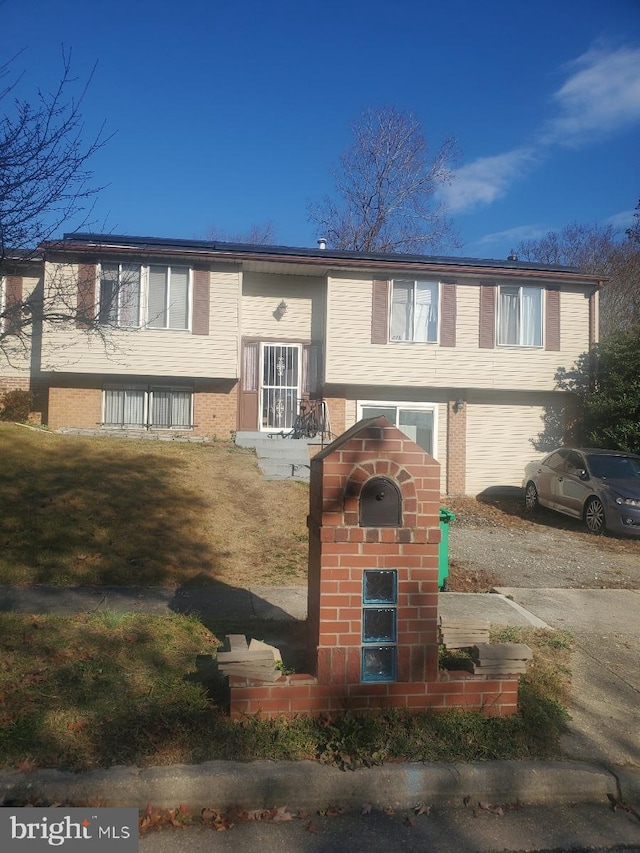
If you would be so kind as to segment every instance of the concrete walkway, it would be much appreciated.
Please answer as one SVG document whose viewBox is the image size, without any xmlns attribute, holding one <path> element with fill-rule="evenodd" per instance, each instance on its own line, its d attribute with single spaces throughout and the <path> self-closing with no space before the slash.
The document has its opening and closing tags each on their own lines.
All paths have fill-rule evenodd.
<svg viewBox="0 0 640 853">
<path fill-rule="evenodd" d="M 464 795 L 495 802 L 521 799 L 531 804 L 604 801 L 608 795 L 621 796 L 638 808 L 640 800 L 640 729 L 638 724 L 640 628 L 638 591 L 501 588 L 499 593 L 479 595 L 447 592 L 440 595 L 440 613 L 452 618 L 471 617 L 487 619 L 496 624 L 566 627 L 577 637 L 571 731 L 563 743 L 564 756 L 578 761 L 538 762 L 491 762 L 469 765 L 392 765 L 348 774 L 312 763 L 251 763 L 215 762 L 195 767 L 149 768 L 116 768 L 84 774 L 67 774 L 56 771 L 0 772 L 0 790 L 7 799 L 25 794 L 47 801 L 83 800 L 93 797 L 117 805 L 172 805 L 187 800 L 192 806 L 241 801 L 249 809 L 290 802 L 299 808 L 339 801 L 349 806 L 393 800 L 397 807 L 408 807 L 416 802 L 459 802 Z M 282 622 L 306 618 L 306 587 L 258 587 L 242 589 L 216 584 L 203 589 L 137 588 L 120 587 L 59 589 L 43 587 L 24 589 L 0 587 L 0 611 L 74 614 L 101 610 L 194 614 L 207 624 L 236 619 Z"/>
</svg>

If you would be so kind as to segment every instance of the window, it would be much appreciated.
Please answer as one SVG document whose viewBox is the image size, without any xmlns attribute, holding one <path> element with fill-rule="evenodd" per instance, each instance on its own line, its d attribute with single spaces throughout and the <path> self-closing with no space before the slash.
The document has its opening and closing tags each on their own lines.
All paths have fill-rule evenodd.
<svg viewBox="0 0 640 853">
<path fill-rule="evenodd" d="M 192 393 L 191 389 L 160 387 L 136 387 L 105 388 L 103 396 L 103 426 L 112 428 L 133 429 L 192 429 Z"/>
<path fill-rule="evenodd" d="M 188 267 L 149 266 L 148 299 L 148 324 L 150 328 L 187 330 L 189 326 L 189 286 L 190 272 Z"/>
<path fill-rule="evenodd" d="M 104 324 L 112 324 L 122 326 L 138 326 L 140 322 L 140 266 L 131 264 L 105 263 L 101 265 L 100 280 L 99 321 Z"/>
<path fill-rule="evenodd" d="M 190 286 L 191 276 L 189 267 L 152 265 L 148 267 L 133 264 L 117 263 L 102 263 L 100 269 L 100 297 L 99 318 L 101 323 L 132 327 L 146 324 L 150 328 L 187 330 L 189 326 L 190 308 Z"/>
<path fill-rule="evenodd" d="M 436 404 L 400 404 L 379 402 L 361 402 L 358 406 L 358 415 L 360 419 L 384 416 L 424 450 L 435 458 L 437 452 L 436 433 Z"/>
<path fill-rule="evenodd" d="M 498 345 L 509 345 L 535 347 L 542 347 L 542 295 L 543 291 L 541 287 L 523 286 L 500 286 L 498 304 Z"/>
<path fill-rule="evenodd" d="M 392 290 L 391 323 L 390 337 L 392 341 L 437 342 L 438 336 L 439 283 L 431 281 L 394 280 Z"/>
<path fill-rule="evenodd" d="M 362 668 L 361 673 L 362 681 L 394 681 L 396 677 L 397 611 L 397 570 L 365 570 L 363 574 L 362 611 Z"/>
</svg>

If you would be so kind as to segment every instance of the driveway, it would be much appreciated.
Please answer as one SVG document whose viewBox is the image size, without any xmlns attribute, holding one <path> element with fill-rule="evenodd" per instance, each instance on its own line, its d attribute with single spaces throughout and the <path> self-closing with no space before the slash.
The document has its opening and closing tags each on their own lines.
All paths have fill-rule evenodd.
<svg viewBox="0 0 640 853">
<path fill-rule="evenodd" d="M 456 565 L 473 570 L 491 571 L 497 576 L 501 585 L 513 587 L 538 587 L 640 589 L 640 540 L 618 538 L 606 535 L 598 537 L 583 533 L 575 523 L 566 524 L 564 517 L 544 512 L 540 522 L 502 516 L 502 524 L 456 518 L 449 526 L 449 557 Z"/>
</svg>

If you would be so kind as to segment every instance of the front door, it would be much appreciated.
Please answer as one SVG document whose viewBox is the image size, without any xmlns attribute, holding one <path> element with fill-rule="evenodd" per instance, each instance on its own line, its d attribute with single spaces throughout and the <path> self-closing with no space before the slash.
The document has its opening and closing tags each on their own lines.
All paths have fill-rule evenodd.
<svg viewBox="0 0 640 853">
<path fill-rule="evenodd" d="M 261 383 L 260 398 L 261 402 L 260 415 L 260 429 L 265 430 L 288 430 L 293 428 L 298 409 L 298 401 L 301 395 L 300 381 L 301 345 L 263 343 L 261 347 Z"/>
</svg>

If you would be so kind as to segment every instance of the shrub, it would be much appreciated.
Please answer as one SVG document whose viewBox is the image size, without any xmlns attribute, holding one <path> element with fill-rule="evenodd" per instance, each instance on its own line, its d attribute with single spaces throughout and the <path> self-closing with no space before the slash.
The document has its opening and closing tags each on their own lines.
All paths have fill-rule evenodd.
<svg viewBox="0 0 640 853">
<path fill-rule="evenodd" d="M 15 422 L 24 422 L 28 421 L 29 416 L 33 402 L 33 395 L 28 391 L 19 389 L 15 389 L 4 393 L 0 399 L 0 420 Z"/>
</svg>

